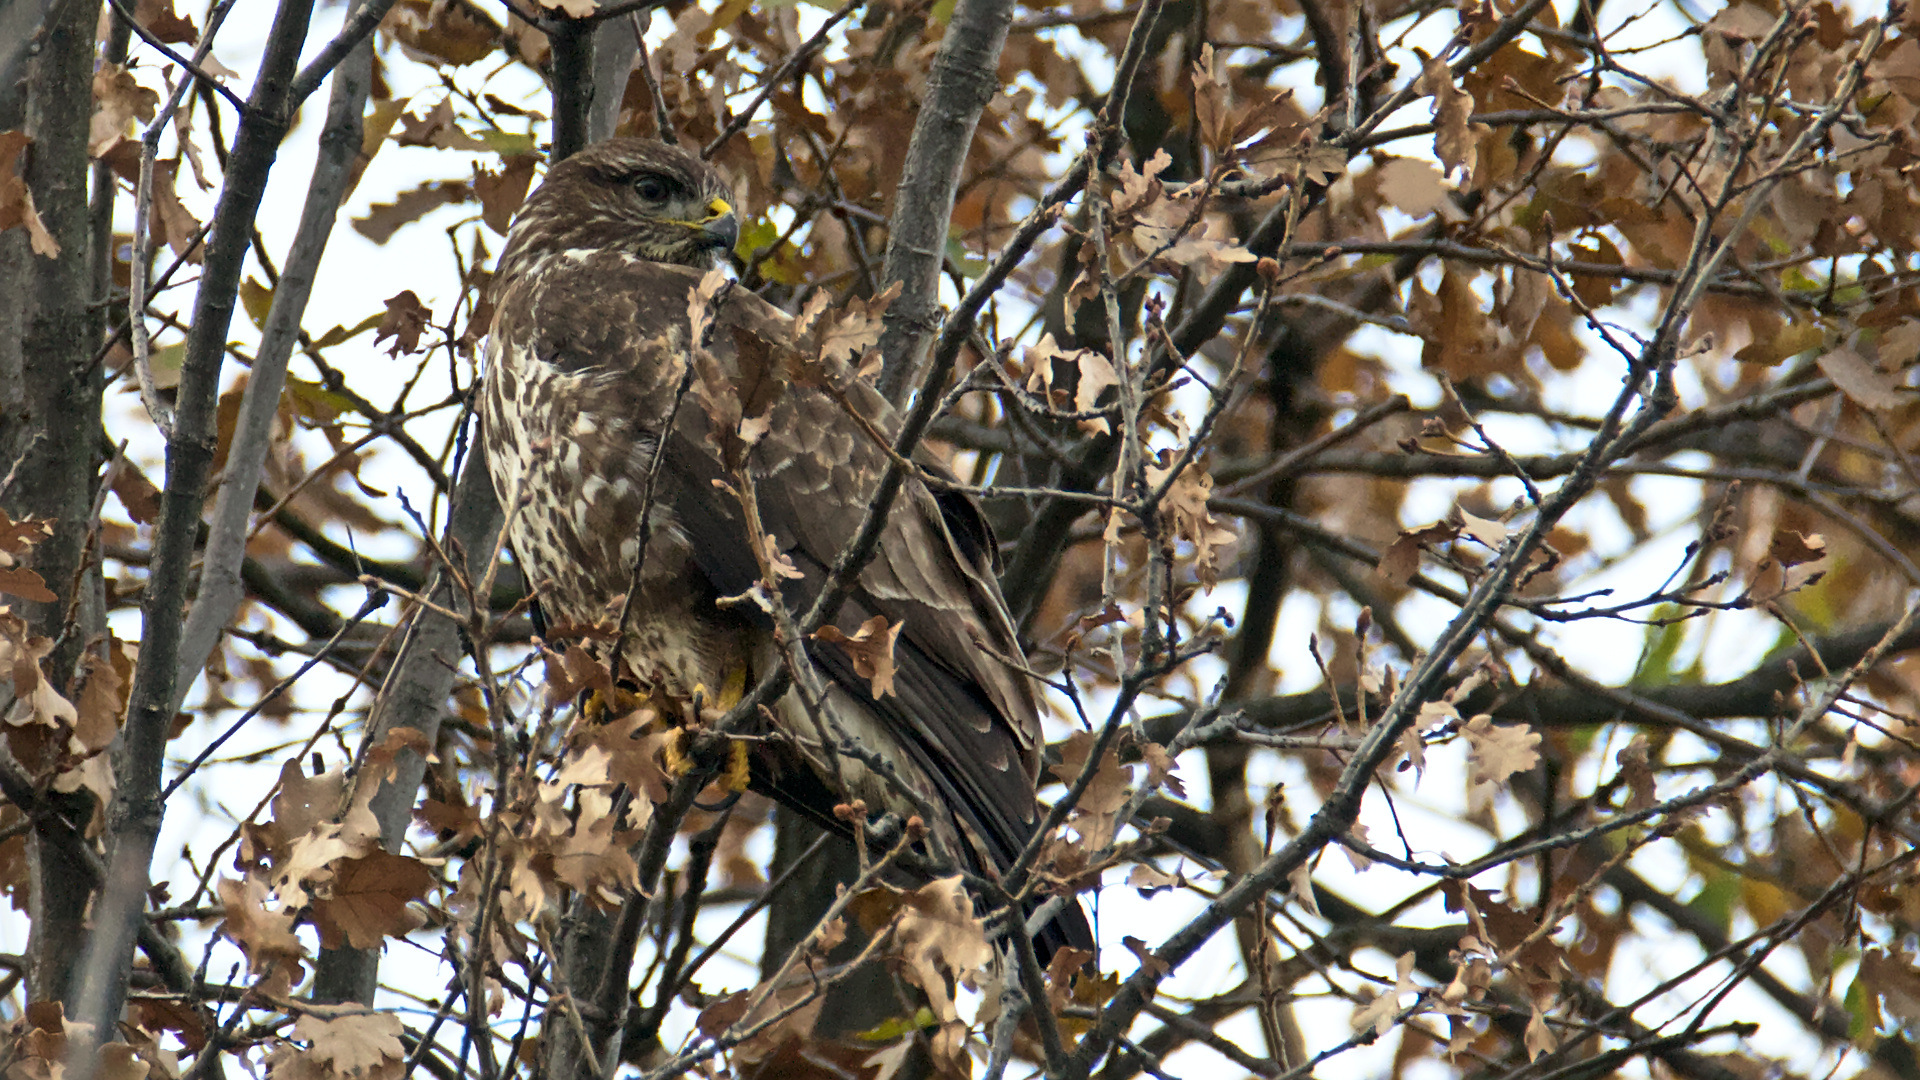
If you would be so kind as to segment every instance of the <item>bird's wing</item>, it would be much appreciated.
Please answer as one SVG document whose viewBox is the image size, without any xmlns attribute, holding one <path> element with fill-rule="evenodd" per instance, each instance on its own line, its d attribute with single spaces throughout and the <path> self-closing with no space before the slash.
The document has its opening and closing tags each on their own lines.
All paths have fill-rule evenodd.
<svg viewBox="0 0 1920 1080">
<path fill-rule="evenodd" d="M 991 861 L 1004 865 L 1032 834 L 1035 822 L 1034 784 L 1041 741 L 1034 694 L 1027 678 L 996 657 L 1019 657 L 1015 631 L 993 577 L 992 535 L 970 500 L 909 480 L 896 501 L 874 556 L 833 620 L 849 636 L 875 614 L 903 625 L 894 649 L 894 693 L 876 698 L 844 649 L 830 642 L 808 642 L 818 669 L 898 738 L 937 785 L 953 814 L 989 845 Z M 598 296 L 592 307 L 620 304 L 612 327 L 583 312 L 552 311 L 541 323 L 563 327 L 567 341 L 548 348 L 542 358 L 571 370 L 601 373 L 598 393 L 626 397 L 622 412 L 644 425 L 674 413 L 674 429 L 654 443 L 665 451 L 656 494 L 656 521 L 670 521 L 715 595 L 745 592 L 761 576 L 737 496 L 719 484 L 730 482 L 698 383 L 677 410 L 669 410 L 687 360 L 687 299 L 702 277 L 696 270 L 607 255 L 583 258 L 549 270 L 547 296 Z M 824 371 L 840 393 L 785 382 L 773 367 L 793 349 L 793 320 L 751 294 L 737 289 L 716 305 L 710 351 L 735 385 L 749 418 L 764 410 L 770 425 L 749 456 L 762 524 L 803 576 L 783 587 L 787 604 L 802 611 L 819 595 L 834 560 L 857 531 L 889 460 L 874 434 L 891 434 L 898 421 L 884 399 L 829 357 Z"/>
</svg>

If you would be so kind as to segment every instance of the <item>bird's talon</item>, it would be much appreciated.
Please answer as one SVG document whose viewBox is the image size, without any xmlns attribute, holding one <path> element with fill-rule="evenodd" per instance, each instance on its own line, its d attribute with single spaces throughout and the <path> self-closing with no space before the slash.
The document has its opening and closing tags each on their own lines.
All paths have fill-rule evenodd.
<svg viewBox="0 0 1920 1080">
<path fill-rule="evenodd" d="M 631 712 L 643 703 L 643 699 L 632 691 L 617 686 L 608 691 L 594 689 L 586 691 L 581 700 L 580 709 L 582 715 L 591 724 L 603 723 Z"/>
<path fill-rule="evenodd" d="M 666 773 L 676 778 L 683 776 L 691 770 L 692 762 L 686 751 L 688 732 L 683 728 L 676 728 L 669 732 L 661 747 L 662 763 Z"/>
<path fill-rule="evenodd" d="M 744 741 L 731 741 L 729 745 L 729 762 L 720 779 L 726 790 L 736 794 L 743 792 L 748 789 L 750 777 L 750 766 L 747 745 Z"/>
</svg>

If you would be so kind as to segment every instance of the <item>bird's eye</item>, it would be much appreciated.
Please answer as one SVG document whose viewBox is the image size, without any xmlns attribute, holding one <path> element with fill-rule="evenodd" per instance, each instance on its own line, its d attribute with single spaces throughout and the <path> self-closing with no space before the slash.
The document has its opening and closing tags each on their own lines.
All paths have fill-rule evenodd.
<svg viewBox="0 0 1920 1080">
<path fill-rule="evenodd" d="M 666 201 L 670 193 L 670 184 L 666 179 L 657 175 L 648 174 L 640 177 L 633 182 L 634 190 L 644 199 L 654 202 Z"/>
</svg>

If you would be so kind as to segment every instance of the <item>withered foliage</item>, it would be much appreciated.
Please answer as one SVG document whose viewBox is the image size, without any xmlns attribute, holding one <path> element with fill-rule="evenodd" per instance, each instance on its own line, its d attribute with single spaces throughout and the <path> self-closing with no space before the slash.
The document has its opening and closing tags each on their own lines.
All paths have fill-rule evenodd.
<svg viewBox="0 0 1920 1080">
<path fill-rule="evenodd" d="M 854 1076 L 1908 1077 L 1920 1074 L 1920 744 L 1920 269 L 1920 7 L 1779 0 L 1702 4 L 853 0 L 841 7 L 703 0 L 362 0 L 335 6 L 75 0 L 17 57 L 0 41 L 0 882 L 12 903 L 0 990 L 7 1077 Z M 838 649 L 877 699 L 892 694 L 901 622 L 838 628 L 781 603 L 792 560 L 755 524 L 761 580 L 743 596 L 779 626 L 786 669 L 688 702 L 641 695 L 599 662 L 618 626 L 538 626 L 471 448 L 493 255 L 547 163 L 611 133 L 672 138 L 734 179 L 742 231 L 732 266 L 687 297 L 697 340 L 722 294 L 751 289 L 796 316 L 791 350 L 740 359 L 752 385 L 727 386 L 695 347 L 687 408 L 706 408 L 747 521 L 757 522 L 748 468 L 781 385 L 902 387 L 903 432 L 866 431 L 943 499 L 976 499 L 997 533 L 1002 581 L 1050 714 L 1042 833 L 1000 881 L 925 865 L 917 823 L 839 809 L 853 844 L 776 813 L 737 751 L 772 692 L 818 694 L 809 656 Z M 1035 950 L 1018 924 L 1079 903 L 1104 948 Z M 41 399 L 75 372 L 103 398 L 78 427 Z"/>
</svg>

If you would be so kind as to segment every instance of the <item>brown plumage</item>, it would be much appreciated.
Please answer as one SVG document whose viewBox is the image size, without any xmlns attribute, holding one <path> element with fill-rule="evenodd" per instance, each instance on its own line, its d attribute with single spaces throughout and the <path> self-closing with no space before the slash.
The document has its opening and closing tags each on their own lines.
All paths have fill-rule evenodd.
<svg viewBox="0 0 1920 1080">
<path fill-rule="evenodd" d="M 728 478 L 701 406 L 673 405 L 685 373 L 688 296 L 737 234 L 725 181 L 697 158 L 655 141 L 616 138 L 556 164 L 519 214 L 499 263 L 483 405 L 484 435 L 493 481 L 503 501 L 522 497 L 509 537 L 551 621 L 612 627 L 625 600 L 639 542 L 642 499 L 656 452 L 665 454 L 656 475 L 642 579 L 629 618 L 621 674 L 673 700 L 750 683 L 779 663 L 770 621 L 751 604 L 715 605 L 750 588 L 760 575 L 738 499 L 714 483 Z M 810 641 L 808 652 L 827 686 L 825 708 L 841 731 L 890 766 L 903 783 L 941 811 L 929 825 L 934 852 L 990 877 L 1006 867 L 1033 834 L 1042 736 L 1032 682 L 998 658 L 1022 655 L 995 577 L 994 538 L 971 501 L 909 481 L 895 505 L 875 556 L 832 621 L 849 636 L 875 614 L 899 625 L 894 692 L 876 698 L 844 648 Z M 784 586 L 788 607 L 801 611 L 819 594 L 831 563 L 851 538 L 888 462 L 885 452 L 839 400 L 819 388 L 793 383 L 771 393 L 770 429 L 748 454 L 763 526 L 802 575 Z M 916 813 L 891 782 L 855 757 L 825 751 L 793 692 L 776 709 L 781 731 L 754 746 L 753 784 L 834 828 L 833 805 L 863 798 L 873 812 Z M 739 381 L 743 357 L 782 356 L 794 344 L 792 318 L 753 295 L 733 288 L 716 303 L 710 350 L 729 378 Z M 878 431 L 893 432 L 898 419 L 883 398 L 830 357 L 827 378 Z M 1088 926 L 1075 904 L 1042 935 L 1042 945 L 1089 944 Z"/>
</svg>

